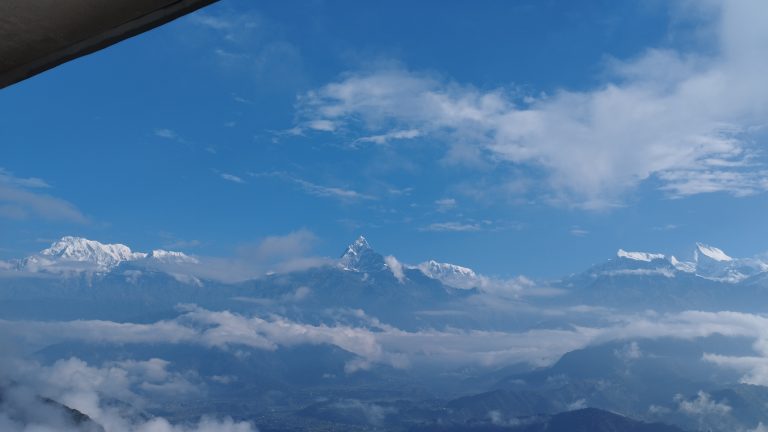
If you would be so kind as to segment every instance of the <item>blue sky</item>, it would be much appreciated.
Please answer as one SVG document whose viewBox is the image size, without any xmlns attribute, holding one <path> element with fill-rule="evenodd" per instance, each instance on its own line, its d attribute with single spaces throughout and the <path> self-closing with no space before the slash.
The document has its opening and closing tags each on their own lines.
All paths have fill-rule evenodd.
<svg viewBox="0 0 768 432">
<path fill-rule="evenodd" d="M 139 251 L 162 247 L 200 255 L 230 256 L 264 240 L 299 232 L 303 243 L 293 252 L 336 257 L 355 236 L 365 233 L 375 248 L 412 264 L 431 258 L 466 265 L 488 274 L 545 277 L 575 272 L 610 257 L 618 249 L 661 251 L 688 257 L 696 240 L 713 244 L 736 256 L 751 256 L 768 251 L 767 205 L 768 173 L 764 149 L 768 93 L 763 77 L 768 71 L 768 34 L 761 22 L 767 11 L 762 2 L 615 1 L 359 2 L 257 2 L 224 0 L 199 12 L 6 89 L 0 95 L 0 258 L 18 257 L 40 249 L 55 238 L 68 234 L 127 244 Z"/>
</svg>

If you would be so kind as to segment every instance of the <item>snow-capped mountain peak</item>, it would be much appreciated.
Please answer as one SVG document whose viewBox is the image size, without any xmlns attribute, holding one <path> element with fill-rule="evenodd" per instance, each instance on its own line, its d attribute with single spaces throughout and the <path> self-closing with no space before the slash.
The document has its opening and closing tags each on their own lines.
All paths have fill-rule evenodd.
<svg viewBox="0 0 768 432">
<path fill-rule="evenodd" d="M 374 251 L 364 236 L 360 235 L 353 243 L 348 246 L 346 251 L 340 258 L 338 263 L 341 268 L 345 270 L 363 272 L 363 273 L 383 270 L 387 268 L 383 256 Z"/>
<path fill-rule="evenodd" d="M 694 252 L 695 261 L 697 262 L 708 259 L 720 262 L 729 262 L 734 260 L 721 250 L 721 249 L 703 244 L 704 243 L 696 243 L 696 248 Z"/>
<path fill-rule="evenodd" d="M 481 277 L 476 274 L 472 269 L 448 263 L 441 263 L 434 260 L 431 260 L 418 265 L 418 269 L 427 276 L 440 281 L 446 285 L 458 288 L 467 289 L 479 287 L 482 283 Z"/>
<path fill-rule="evenodd" d="M 662 260 L 666 258 L 664 254 L 657 253 L 637 252 L 631 252 L 620 249 L 617 252 L 617 257 L 631 260 L 638 261 L 650 262 L 656 260 Z"/>
<path fill-rule="evenodd" d="M 89 270 L 96 271 L 106 271 L 124 261 L 131 261 L 144 258 L 148 255 L 140 252 L 133 252 L 128 246 L 121 244 L 106 244 L 80 237 L 65 236 L 37 254 L 24 260 L 23 266 L 27 268 L 35 268 L 39 269 L 57 264 L 71 264 L 74 268 L 77 264 L 81 264 Z"/>
</svg>

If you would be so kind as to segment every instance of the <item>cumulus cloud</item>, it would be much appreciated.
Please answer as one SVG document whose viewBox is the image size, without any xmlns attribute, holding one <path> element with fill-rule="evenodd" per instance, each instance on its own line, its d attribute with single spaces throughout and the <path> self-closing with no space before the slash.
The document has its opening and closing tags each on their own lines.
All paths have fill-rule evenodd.
<svg viewBox="0 0 768 432">
<path fill-rule="evenodd" d="M 0 218 L 15 219 L 27 219 L 32 217 L 50 220 L 56 220 L 84 224 L 89 222 L 88 218 L 75 206 L 68 201 L 40 192 L 40 189 L 47 189 L 51 187 L 43 180 L 33 177 L 28 178 L 18 177 L 4 169 L 0 168 Z"/>
<path fill-rule="evenodd" d="M 687 399 L 679 394 L 675 396 L 675 400 L 678 404 L 677 408 L 679 412 L 691 417 L 696 418 L 701 426 L 707 425 L 711 421 L 717 421 L 731 413 L 732 407 L 725 401 L 716 401 L 712 399 L 711 395 L 703 391 L 699 391 L 694 399 Z"/>
<path fill-rule="evenodd" d="M 332 122 L 334 130 L 355 124 L 367 135 L 382 136 L 402 130 L 414 130 L 447 143 L 446 161 L 484 166 L 511 163 L 543 168 L 553 202 L 577 203 L 587 208 L 603 208 L 618 204 L 624 192 L 647 180 L 658 181 L 661 189 L 674 198 L 710 192 L 724 192 L 740 197 L 768 190 L 765 167 L 758 155 L 754 141 L 759 138 L 768 112 L 768 86 L 763 78 L 768 72 L 768 33 L 762 23 L 768 16 L 768 6 L 760 0 L 743 1 L 731 0 L 712 6 L 718 19 L 709 22 L 717 44 L 706 55 L 663 49 L 649 49 L 632 59 L 608 62 L 608 81 L 588 91 L 559 90 L 546 96 L 518 98 L 510 89 L 483 90 L 440 77 L 396 67 L 347 73 L 339 80 L 302 95 L 299 113 L 310 122 Z"/>
</svg>

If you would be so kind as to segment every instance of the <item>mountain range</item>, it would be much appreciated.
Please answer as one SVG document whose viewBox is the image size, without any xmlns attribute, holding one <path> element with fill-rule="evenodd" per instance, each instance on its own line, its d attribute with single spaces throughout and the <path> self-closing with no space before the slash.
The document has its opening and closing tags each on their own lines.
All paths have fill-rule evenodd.
<svg viewBox="0 0 768 432">
<path fill-rule="evenodd" d="M 123 244 L 106 244 L 78 237 L 64 237 L 41 251 L 0 265 L 0 326 L 31 332 L 53 322 L 74 330 L 53 330 L 63 341 L 33 348 L 32 360 L 44 366 L 71 359 L 112 368 L 146 362 L 174 365 L 156 376 L 181 376 L 202 393 L 188 399 L 153 392 L 152 384 L 137 388 L 136 393 L 152 395 L 155 404 L 130 410 L 187 419 L 190 413 L 258 420 L 259 430 L 538 431 L 755 431 L 768 411 L 768 390 L 753 383 L 762 381 L 761 343 L 749 326 L 761 316 L 743 314 L 750 311 L 760 312 L 768 287 L 768 265 L 760 259 L 735 259 L 716 247 L 697 243 L 688 261 L 667 254 L 619 250 L 613 258 L 562 279 L 536 281 L 482 275 L 464 266 L 429 260 L 412 265 L 376 251 L 362 235 L 345 248 L 337 259 L 290 271 L 268 272 L 240 280 L 220 279 L 202 270 L 220 261 L 173 251 L 138 252 Z M 673 330 L 621 334 L 620 322 L 649 327 L 673 313 L 691 311 L 693 317 L 719 318 L 715 331 L 693 322 L 680 338 Z M 116 343 L 97 332 L 104 328 L 122 334 Z"/>
<path fill-rule="evenodd" d="M 606 276 L 660 276 L 670 278 L 689 275 L 716 282 L 738 283 L 754 277 L 768 275 L 768 261 L 754 258 L 732 258 L 719 248 L 696 242 L 692 261 L 682 261 L 674 256 L 660 253 L 630 252 L 619 248 L 615 258 L 595 266 L 576 276 L 588 276 L 594 278 Z M 176 264 L 193 266 L 201 263 L 199 259 L 181 252 L 156 249 L 149 252 L 138 252 L 123 244 L 106 244 L 80 237 L 65 236 L 39 252 L 21 259 L 4 262 L 0 269 L 28 272 L 57 273 L 68 275 L 79 272 L 90 273 L 107 273 L 118 269 L 122 264 L 131 263 L 141 266 L 149 266 L 153 264 Z M 363 235 L 350 244 L 335 264 L 343 270 L 361 273 L 375 273 L 385 270 L 397 272 L 394 256 L 385 257 L 373 249 Z M 454 287 L 464 289 L 481 288 L 484 278 L 471 269 L 459 265 L 428 260 L 416 265 L 402 265 L 408 269 L 417 269 L 427 276 Z"/>
</svg>

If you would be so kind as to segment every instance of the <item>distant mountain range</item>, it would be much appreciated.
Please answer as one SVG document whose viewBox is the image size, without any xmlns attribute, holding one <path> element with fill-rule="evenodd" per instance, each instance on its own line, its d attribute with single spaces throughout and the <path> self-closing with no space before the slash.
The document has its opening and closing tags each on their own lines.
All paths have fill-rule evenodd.
<svg viewBox="0 0 768 432">
<path fill-rule="evenodd" d="M 682 261 L 673 256 L 660 253 L 630 252 L 619 248 L 616 258 L 595 266 L 581 274 L 594 278 L 605 276 L 660 276 L 670 278 L 685 275 L 690 275 L 717 282 L 738 283 L 759 275 L 768 274 L 768 261 L 752 258 L 732 258 L 719 248 L 697 243 L 694 248 L 692 261 Z M 93 273 L 107 273 L 119 268 L 121 264 L 130 263 L 141 265 L 164 263 L 195 265 L 200 264 L 199 259 L 181 252 L 158 249 L 148 252 L 137 252 L 122 244 L 107 244 L 79 237 L 65 236 L 40 252 L 24 258 L 5 262 L 1 269 L 23 272 L 37 272 L 69 274 L 80 272 Z M 375 251 L 365 237 L 361 236 L 351 244 L 337 261 L 337 266 L 344 270 L 362 273 L 374 273 L 386 270 L 392 271 L 392 261 Z M 464 289 L 480 288 L 484 278 L 471 269 L 459 265 L 429 260 L 417 265 L 404 265 L 405 268 L 420 270 L 423 274 L 451 286 Z"/>
<path fill-rule="evenodd" d="M 479 296 L 498 297 L 500 301 L 524 299 L 548 306 L 587 305 L 636 310 L 651 308 L 659 311 L 688 309 L 756 311 L 760 308 L 759 298 L 768 300 L 768 264 L 760 259 L 734 259 L 720 249 L 699 243 L 695 246 L 692 262 L 659 253 L 618 251 L 615 258 L 559 280 L 532 282 L 487 277 L 463 266 L 430 260 L 414 265 L 401 263 L 393 256 L 385 256 L 374 250 L 363 235 L 350 244 L 337 260 L 303 270 L 281 273 L 270 272 L 255 278 L 236 282 L 220 280 L 206 272 L 210 259 L 160 249 L 149 252 L 137 252 L 122 244 L 107 244 L 68 235 L 36 254 L 0 265 L 4 286 L 0 288 L 0 299 L 36 299 L 38 309 L 42 298 L 124 298 L 127 304 L 133 301 L 156 303 L 168 308 L 171 303 L 185 302 L 237 308 L 232 299 L 270 304 L 301 300 L 304 311 L 333 307 L 359 308 L 383 318 L 393 318 L 404 324 L 481 322 L 486 317 L 467 313 L 438 319 L 428 311 L 445 310 L 465 310 L 473 304 L 497 301 Z M 424 311 L 419 317 L 413 313 Z"/>
</svg>

